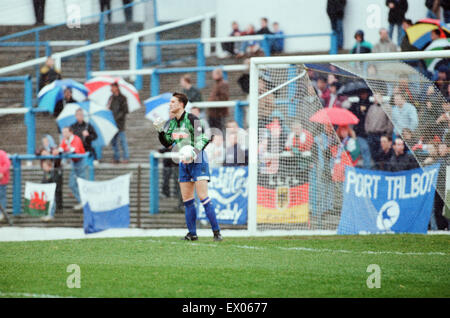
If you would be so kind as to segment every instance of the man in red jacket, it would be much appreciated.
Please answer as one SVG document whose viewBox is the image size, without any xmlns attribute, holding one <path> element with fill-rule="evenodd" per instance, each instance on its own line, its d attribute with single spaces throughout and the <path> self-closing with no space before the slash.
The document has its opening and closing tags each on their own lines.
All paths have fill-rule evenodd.
<svg viewBox="0 0 450 318">
<path fill-rule="evenodd" d="M 2 150 L 0 150 L 0 204 L 1 206 L 4 210 L 6 213 L 7 200 L 6 193 L 6 189 L 7 185 L 9 182 L 10 174 L 9 169 L 10 171 L 10 161 L 6 152 Z M 0 215 L 0 220 L 2 220 L 4 216 L 1 212 Z"/>
<path fill-rule="evenodd" d="M 63 139 L 58 149 L 55 149 L 53 153 L 55 155 L 62 153 L 81 154 L 85 154 L 85 149 L 82 140 L 77 136 L 73 133 L 73 129 L 70 127 L 66 127 L 62 129 Z M 81 178 L 86 179 L 86 175 L 87 167 L 85 158 L 78 158 L 76 159 L 72 159 L 72 168 L 69 180 L 69 186 L 74 196 L 78 202 L 74 207 L 75 210 L 81 210 L 83 206 L 82 207 L 77 181 L 77 177 Z"/>
</svg>

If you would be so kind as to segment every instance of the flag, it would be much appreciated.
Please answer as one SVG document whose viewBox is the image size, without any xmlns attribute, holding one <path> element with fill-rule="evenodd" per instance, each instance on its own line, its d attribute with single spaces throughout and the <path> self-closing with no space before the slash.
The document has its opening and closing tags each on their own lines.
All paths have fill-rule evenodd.
<svg viewBox="0 0 450 318">
<path fill-rule="evenodd" d="M 422 168 L 395 172 L 367 170 L 347 166 L 345 173 L 345 182 L 343 186 L 343 206 L 337 234 L 417 233 L 426 234 L 433 207 L 437 178 L 440 164 L 436 164 Z"/>
<path fill-rule="evenodd" d="M 307 223 L 309 220 L 309 209 L 308 205 L 309 197 L 309 184 L 294 176 L 285 176 L 281 174 L 269 174 L 259 178 L 257 189 L 257 223 L 267 223 L 271 224 L 290 223 Z"/>
<path fill-rule="evenodd" d="M 80 197 L 82 202 L 84 214 L 83 225 L 85 233 L 93 233 L 105 230 L 111 228 L 128 228 L 130 221 L 129 198 L 129 191 L 131 174 L 126 174 L 107 181 L 90 181 L 79 178 L 77 180 L 80 192 Z"/>
<path fill-rule="evenodd" d="M 42 184 L 40 183 L 26 182 L 25 186 L 24 199 L 24 212 L 33 216 L 44 216 L 49 215 L 53 208 L 56 188 L 56 183 L 50 183 Z"/>
</svg>

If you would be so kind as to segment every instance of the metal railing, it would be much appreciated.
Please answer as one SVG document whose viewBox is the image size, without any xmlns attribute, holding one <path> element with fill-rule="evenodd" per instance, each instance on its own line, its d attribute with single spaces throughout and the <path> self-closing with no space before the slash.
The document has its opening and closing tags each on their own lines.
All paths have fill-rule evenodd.
<svg viewBox="0 0 450 318">
<path fill-rule="evenodd" d="M 151 0 L 140 0 L 138 1 L 134 1 L 126 5 L 121 6 L 121 7 L 104 11 L 88 16 L 80 17 L 80 22 L 82 21 L 91 20 L 95 18 L 99 18 L 98 25 L 98 35 L 99 41 L 105 41 L 104 17 L 117 11 L 123 11 L 126 9 L 140 5 L 148 2 Z M 28 30 L 18 32 L 0 37 L 0 42 L 20 38 L 25 36 L 34 34 L 35 38 L 35 42 L 39 42 L 40 34 L 45 31 L 58 27 L 67 25 L 67 21 L 62 23 L 60 23 L 32 28 Z M 157 23 L 156 4 L 156 0 L 153 1 L 154 9 L 154 15 L 155 23 Z"/>
<path fill-rule="evenodd" d="M 94 168 L 93 161 L 89 159 L 89 152 L 84 154 L 63 154 L 56 156 L 51 155 L 47 156 L 38 156 L 30 154 L 25 155 L 21 154 L 17 154 L 9 155 L 9 159 L 12 161 L 13 175 L 13 215 L 19 215 L 22 211 L 22 161 L 44 160 L 47 159 L 78 159 L 83 158 L 88 159 L 87 162 L 89 176 L 89 180 L 94 180 Z"/>
<path fill-rule="evenodd" d="M 139 38 L 145 36 L 153 34 L 157 34 L 160 32 L 199 22 L 203 24 L 209 24 L 211 19 L 217 14 L 213 12 L 167 24 L 149 29 L 131 33 L 111 39 L 90 44 L 82 47 L 55 53 L 51 56 L 55 59 L 55 67 L 61 69 L 61 61 L 62 59 L 92 51 L 99 50 L 109 46 L 125 42 L 129 42 L 129 59 L 130 69 L 134 70 L 138 67 L 136 66 L 137 56 L 137 45 L 139 42 Z M 44 63 L 48 57 L 41 57 L 35 59 L 1 68 L 0 69 L 0 74 L 6 74 Z M 104 68 L 100 64 L 100 71 Z M 90 76 L 90 72 L 88 72 L 88 77 Z"/>
<path fill-rule="evenodd" d="M 0 47 L 35 47 L 35 59 L 38 59 L 40 56 L 40 48 L 44 46 L 45 56 L 52 56 L 53 47 L 82 46 L 88 45 L 92 42 L 88 40 L 71 40 L 69 41 L 54 41 L 30 42 L 32 41 L 24 42 L 0 42 Z M 87 80 L 91 69 L 92 53 L 93 52 L 89 51 L 85 53 L 85 58 L 86 80 Z M 35 86 L 35 95 L 37 96 L 39 89 L 40 72 L 39 65 L 35 65 L 35 79 L 36 77 Z"/>
<path fill-rule="evenodd" d="M 35 116 L 33 110 L 33 96 L 32 79 L 30 75 L 25 76 L 0 77 L 0 83 L 5 82 L 24 82 L 24 98 L 23 102 L 24 110 L 19 111 L 20 108 L 10 109 L 2 109 L 2 114 L 9 114 L 16 113 L 24 114 L 25 118 L 25 124 L 27 128 L 27 154 L 33 154 L 35 150 Z"/>
<path fill-rule="evenodd" d="M 238 64 L 236 65 L 201 66 L 191 67 L 167 68 L 153 68 L 130 70 L 122 70 L 100 71 L 92 72 L 92 76 L 100 76 L 104 75 L 130 77 L 131 79 L 136 75 L 135 84 L 136 89 L 141 90 L 143 87 L 143 81 L 142 76 L 147 75 L 151 76 L 150 87 L 150 95 L 155 96 L 160 94 L 160 75 L 163 74 L 188 73 L 197 72 L 197 87 L 201 89 L 206 86 L 206 72 L 210 72 L 219 67 L 223 71 L 224 79 L 227 79 L 227 72 L 244 71 L 248 70 L 248 66 L 243 64 Z"/>
<path fill-rule="evenodd" d="M 197 39 L 168 40 L 164 41 L 144 42 L 137 43 L 136 52 L 136 60 L 134 69 L 130 67 L 130 71 L 139 70 L 143 69 L 144 64 L 143 57 L 143 48 L 147 46 L 155 46 L 159 49 L 163 46 L 181 46 L 196 45 L 196 53 L 197 67 L 202 67 L 206 66 L 206 58 L 210 55 L 211 49 L 210 44 L 215 45 L 216 54 L 220 55 L 222 43 L 231 42 L 237 42 L 258 41 L 261 43 L 261 47 L 266 57 L 271 56 L 271 41 L 278 39 L 287 39 L 313 37 L 330 37 L 330 47 L 329 54 L 338 54 L 337 37 L 335 32 L 329 33 L 290 34 L 289 35 L 279 34 L 253 35 L 249 36 L 227 37 L 218 37 L 212 38 L 204 37 Z M 206 79 L 204 71 L 198 71 L 197 78 L 197 86 L 200 88 L 204 88 Z M 135 85 L 137 89 L 142 89 L 142 83 L 142 73 L 133 73 L 136 75 Z M 162 64 L 162 60 L 159 60 L 157 64 Z M 132 80 L 135 79 L 133 75 Z"/>
</svg>

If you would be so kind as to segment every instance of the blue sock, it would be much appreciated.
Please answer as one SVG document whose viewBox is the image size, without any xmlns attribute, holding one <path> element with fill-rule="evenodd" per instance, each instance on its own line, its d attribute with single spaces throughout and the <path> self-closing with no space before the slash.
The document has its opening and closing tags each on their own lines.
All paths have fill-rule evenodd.
<svg viewBox="0 0 450 318">
<path fill-rule="evenodd" d="M 184 202 L 185 210 L 185 215 L 187 227 L 189 231 L 192 235 L 197 235 L 196 232 L 196 218 L 197 214 L 194 202 L 195 202 L 193 198 L 192 200 L 186 201 Z"/>
<path fill-rule="evenodd" d="M 211 225 L 213 231 L 221 230 L 216 219 L 216 216 L 213 204 L 212 203 L 210 198 L 208 197 L 204 198 L 206 199 L 201 200 L 202 205 L 203 204 L 206 214 L 207 217 Z"/>
</svg>

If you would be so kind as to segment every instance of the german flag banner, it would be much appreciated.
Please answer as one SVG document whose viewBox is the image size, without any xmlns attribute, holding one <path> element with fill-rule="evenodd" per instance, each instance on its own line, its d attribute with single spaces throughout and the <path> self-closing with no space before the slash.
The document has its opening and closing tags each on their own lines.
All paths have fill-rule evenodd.
<svg viewBox="0 0 450 318">
<path fill-rule="evenodd" d="M 273 224 L 284 223 L 307 223 L 309 219 L 308 197 L 309 187 L 309 183 L 302 183 L 301 180 L 294 177 L 274 175 L 265 178 L 265 182 L 260 182 L 257 188 L 257 223 Z"/>
</svg>

